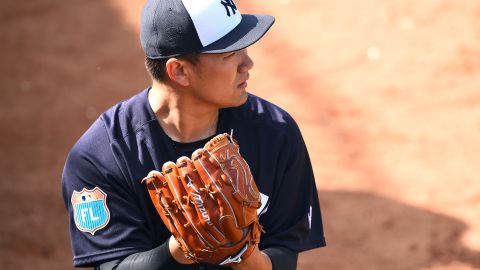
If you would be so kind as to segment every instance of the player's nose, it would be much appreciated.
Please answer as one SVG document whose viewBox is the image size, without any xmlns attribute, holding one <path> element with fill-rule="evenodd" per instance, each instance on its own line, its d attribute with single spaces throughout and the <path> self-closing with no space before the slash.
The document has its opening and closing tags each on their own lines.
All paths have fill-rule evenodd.
<svg viewBox="0 0 480 270">
<path fill-rule="evenodd" d="M 241 57 L 241 61 L 240 64 L 238 68 L 239 73 L 243 73 L 248 71 L 253 68 L 254 64 L 253 60 L 252 60 L 248 54 L 247 49 L 243 49 L 237 52 Z"/>
</svg>

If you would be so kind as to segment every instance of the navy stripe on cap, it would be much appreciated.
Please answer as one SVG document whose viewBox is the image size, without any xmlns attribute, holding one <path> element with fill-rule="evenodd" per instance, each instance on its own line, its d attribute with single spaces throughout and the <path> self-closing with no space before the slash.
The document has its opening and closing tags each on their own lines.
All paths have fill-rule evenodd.
<svg viewBox="0 0 480 270">
<path fill-rule="evenodd" d="M 152 59 L 167 58 L 197 51 L 203 47 L 200 41 L 194 25 L 186 9 L 180 0 L 148 0 L 144 6 L 141 17 L 141 32 L 140 30 L 141 43 L 146 56 Z"/>
</svg>

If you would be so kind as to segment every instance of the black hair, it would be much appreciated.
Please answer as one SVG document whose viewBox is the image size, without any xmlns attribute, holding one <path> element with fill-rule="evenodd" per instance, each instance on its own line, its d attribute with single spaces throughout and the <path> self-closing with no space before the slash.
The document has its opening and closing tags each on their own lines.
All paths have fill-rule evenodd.
<svg viewBox="0 0 480 270">
<path fill-rule="evenodd" d="M 160 82 L 165 81 L 167 75 L 166 72 L 166 62 L 171 58 L 161 59 L 151 59 L 147 57 L 145 57 L 145 65 L 147 70 L 150 74 L 153 79 Z M 182 59 L 187 61 L 195 65 L 198 61 L 198 57 L 199 53 L 195 52 L 191 52 L 193 53 L 185 54 L 174 58 Z"/>
</svg>

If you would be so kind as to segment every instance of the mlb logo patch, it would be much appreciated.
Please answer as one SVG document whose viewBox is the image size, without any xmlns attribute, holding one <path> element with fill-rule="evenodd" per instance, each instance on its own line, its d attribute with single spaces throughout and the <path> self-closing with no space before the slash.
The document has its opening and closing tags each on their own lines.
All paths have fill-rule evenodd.
<svg viewBox="0 0 480 270">
<path fill-rule="evenodd" d="M 106 203 L 107 195 L 100 188 L 96 187 L 91 190 L 84 188 L 79 192 L 74 190 L 72 194 L 71 201 L 74 213 L 74 220 L 77 227 L 80 231 L 87 232 L 93 235 L 97 231 L 107 226 L 110 219 L 110 213 Z"/>
</svg>

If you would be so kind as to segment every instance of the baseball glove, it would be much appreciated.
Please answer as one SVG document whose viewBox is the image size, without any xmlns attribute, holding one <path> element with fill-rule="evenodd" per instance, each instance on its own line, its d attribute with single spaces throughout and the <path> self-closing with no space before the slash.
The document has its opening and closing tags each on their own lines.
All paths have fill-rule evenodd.
<svg viewBox="0 0 480 270">
<path fill-rule="evenodd" d="M 162 167 L 162 172 L 152 171 L 145 178 L 149 194 L 156 209 L 166 226 L 180 245 L 187 258 L 195 262 L 202 262 L 221 265 L 232 265 L 240 262 L 248 257 L 259 242 L 261 231 L 261 226 L 258 222 L 257 209 L 261 206 L 260 195 L 250 171 L 249 167 L 240 154 L 238 144 L 227 134 L 221 134 L 213 138 L 202 148 L 195 151 L 192 155 L 192 159 L 185 157 L 178 158 L 176 164 L 170 161 L 165 163 Z"/>
</svg>

